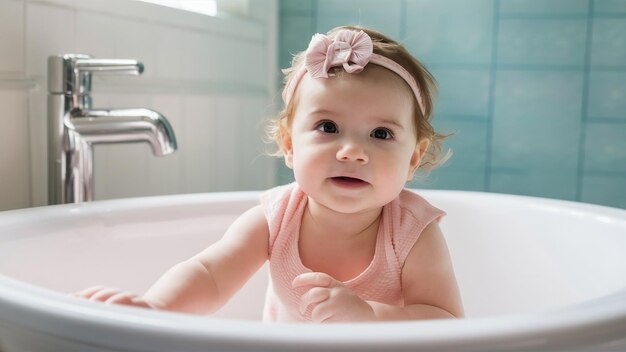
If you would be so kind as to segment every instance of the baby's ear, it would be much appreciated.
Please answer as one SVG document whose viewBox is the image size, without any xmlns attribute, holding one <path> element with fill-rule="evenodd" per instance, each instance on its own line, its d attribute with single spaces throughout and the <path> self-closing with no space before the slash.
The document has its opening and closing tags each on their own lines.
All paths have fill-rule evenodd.
<svg viewBox="0 0 626 352">
<path fill-rule="evenodd" d="M 280 147 L 283 154 L 286 166 L 292 169 L 293 167 L 293 148 L 291 135 L 289 129 L 285 126 L 281 126 L 280 133 Z"/>
<path fill-rule="evenodd" d="M 426 152 L 430 144 L 430 140 L 426 138 L 420 141 L 416 146 L 415 150 L 411 158 L 410 163 L 409 173 L 407 177 L 407 181 L 411 181 L 414 177 L 416 171 L 419 167 L 421 163 L 422 159 Z"/>
</svg>

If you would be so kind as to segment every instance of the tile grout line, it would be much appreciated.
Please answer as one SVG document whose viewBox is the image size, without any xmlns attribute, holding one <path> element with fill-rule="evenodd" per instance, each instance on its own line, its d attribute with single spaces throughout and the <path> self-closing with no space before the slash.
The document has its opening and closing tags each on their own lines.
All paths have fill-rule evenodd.
<svg viewBox="0 0 626 352">
<path fill-rule="evenodd" d="M 500 13 L 500 4 L 499 0 L 495 0 L 493 10 L 493 33 L 490 71 L 489 96 L 489 102 L 487 114 L 486 142 L 485 168 L 484 191 L 491 191 L 492 169 L 493 140 L 495 95 L 497 67 L 498 37 L 499 33 Z"/>
<path fill-rule="evenodd" d="M 407 29 L 406 31 L 407 19 L 407 0 L 402 0 L 400 6 L 401 6 L 401 10 L 400 27 L 399 40 L 402 44 L 406 42 L 406 35 Z"/>
<path fill-rule="evenodd" d="M 586 29 L 585 58 L 583 75 L 581 112 L 580 121 L 580 128 L 577 169 L 576 188 L 575 199 L 582 202 L 583 186 L 585 163 L 586 130 L 588 123 L 588 103 L 589 87 L 591 56 L 591 49 L 593 37 L 594 14 L 595 0 L 589 0 L 588 3 L 587 28 Z"/>
</svg>

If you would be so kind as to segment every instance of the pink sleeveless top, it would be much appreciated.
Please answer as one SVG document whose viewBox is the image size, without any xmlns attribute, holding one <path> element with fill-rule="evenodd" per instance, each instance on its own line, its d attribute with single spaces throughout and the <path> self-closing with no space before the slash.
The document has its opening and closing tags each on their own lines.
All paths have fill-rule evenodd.
<svg viewBox="0 0 626 352">
<path fill-rule="evenodd" d="M 434 220 L 439 220 L 445 213 L 431 205 L 425 200 L 411 191 L 403 190 L 396 199 L 384 206 L 378 232 L 375 253 L 371 263 L 363 272 L 354 278 L 343 283 L 363 299 L 399 306 L 404 306 L 401 281 L 402 268 L 409 252 L 425 227 Z M 269 227 L 269 252 L 270 280 L 267 292 L 263 317 L 263 321 L 298 322 L 311 322 L 311 307 L 302 315 L 298 309 L 301 295 L 306 292 L 306 288 L 292 289 L 291 284 L 294 278 L 302 273 L 311 272 L 301 261 L 298 248 L 299 231 L 301 222 L 307 202 L 307 197 L 296 183 L 270 189 L 261 195 L 261 202 Z"/>
</svg>

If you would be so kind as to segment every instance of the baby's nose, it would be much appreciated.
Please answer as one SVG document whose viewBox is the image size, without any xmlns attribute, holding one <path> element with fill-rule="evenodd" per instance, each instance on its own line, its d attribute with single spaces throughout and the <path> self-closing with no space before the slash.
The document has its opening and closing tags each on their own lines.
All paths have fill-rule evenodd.
<svg viewBox="0 0 626 352">
<path fill-rule="evenodd" d="M 337 154 L 337 159 L 340 161 L 354 161 L 362 163 L 366 163 L 370 160 L 367 152 L 365 148 L 360 144 L 353 141 L 349 141 L 351 142 L 344 143 L 338 151 Z"/>
</svg>

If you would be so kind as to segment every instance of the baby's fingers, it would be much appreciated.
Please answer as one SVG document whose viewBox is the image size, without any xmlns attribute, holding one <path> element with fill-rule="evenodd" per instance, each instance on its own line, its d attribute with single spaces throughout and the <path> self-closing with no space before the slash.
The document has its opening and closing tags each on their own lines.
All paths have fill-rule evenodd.
<svg viewBox="0 0 626 352">
<path fill-rule="evenodd" d="M 91 301 L 96 301 L 105 302 L 110 298 L 119 293 L 122 292 L 120 289 L 110 288 L 104 288 L 96 292 L 88 298 Z"/>
<path fill-rule="evenodd" d="M 91 298 L 93 295 L 102 290 L 106 288 L 103 286 L 93 286 L 77 292 L 70 294 L 76 297 L 87 299 Z"/>
<path fill-rule="evenodd" d="M 149 308 L 153 309 L 154 307 L 149 304 L 141 297 L 136 294 L 129 292 L 119 292 L 106 300 L 105 303 L 110 304 L 115 304 L 132 306 L 145 308 Z"/>
<path fill-rule="evenodd" d="M 122 292 L 118 292 L 106 299 L 104 302 L 108 304 L 131 304 L 133 299 L 137 296 L 131 292 L 123 291 Z"/>
<path fill-rule="evenodd" d="M 333 277 L 327 274 L 319 272 L 311 272 L 307 273 L 301 274 L 294 278 L 292 282 L 292 288 L 307 286 L 328 287 L 332 287 L 338 283 Z"/>
<path fill-rule="evenodd" d="M 330 296 L 330 292 L 328 288 L 314 287 L 302 295 L 300 304 L 299 309 L 301 314 L 304 314 L 309 305 L 314 304 L 318 304 L 327 300 Z"/>
</svg>

